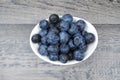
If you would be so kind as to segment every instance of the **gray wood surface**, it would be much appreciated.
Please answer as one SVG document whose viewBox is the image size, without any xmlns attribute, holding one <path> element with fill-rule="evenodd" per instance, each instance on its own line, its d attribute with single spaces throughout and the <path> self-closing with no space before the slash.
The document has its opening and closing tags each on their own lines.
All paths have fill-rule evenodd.
<svg viewBox="0 0 120 80">
<path fill-rule="evenodd" d="M 90 58 L 83 62 L 75 65 L 67 66 L 59 66 L 50 64 L 38 58 L 33 52 L 30 47 L 29 42 L 29 36 L 32 29 L 35 25 L 33 24 L 16 24 L 10 25 L 4 24 L 0 24 L 0 80 L 120 80 L 120 25 L 98 25 L 96 24 L 95 26 L 98 32 L 99 37 L 99 41 L 98 46 L 96 50 L 92 56 Z"/>
<path fill-rule="evenodd" d="M 66 13 L 69 13 L 73 15 L 74 16 L 80 17 L 84 18 L 92 23 L 97 24 L 120 24 L 120 0 L 86 0 L 0 0 L 0 24 L 33 24 L 31 23 L 35 24 L 39 22 L 39 20 L 46 18 L 48 18 L 49 15 L 53 13 L 58 13 L 56 14 L 62 15 Z"/>
</svg>

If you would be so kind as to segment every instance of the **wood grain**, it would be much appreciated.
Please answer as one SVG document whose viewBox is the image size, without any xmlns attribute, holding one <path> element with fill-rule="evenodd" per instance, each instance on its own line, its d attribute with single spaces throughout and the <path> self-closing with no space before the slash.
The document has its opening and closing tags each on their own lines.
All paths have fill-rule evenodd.
<svg viewBox="0 0 120 80">
<path fill-rule="evenodd" d="M 120 53 L 120 34 L 120 25 L 98 25 L 96 24 L 95 26 L 98 32 L 99 36 L 99 43 L 97 48 L 93 55 L 90 58 L 83 62 L 75 65 L 67 66 L 59 66 L 50 64 L 38 58 L 33 52 L 30 47 L 29 42 L 29 36 L 32 29 L 35 25 L 33 24 L 12 24 L 14 25 L 1 24 L 0 27 L 0 80 L 119 80 L 120 78 Z"/>
<path fill-rule="evenodd" d="M 31 23 L 35 24 L 37 23 L 42 19 L 48 18 L 50 14 L 55 13 L 61 15 L 66 14 L 64 13 L 69 13 L 73 15 L 74 16 L 80 17 L 85 19 L 91 22 L 91 23 L 98 24 L 120 24 L 120 0 L 103 0 L 105 1 L 97 0 L 0 0 L 0 24 L 33 24 Z"/>
</svg>

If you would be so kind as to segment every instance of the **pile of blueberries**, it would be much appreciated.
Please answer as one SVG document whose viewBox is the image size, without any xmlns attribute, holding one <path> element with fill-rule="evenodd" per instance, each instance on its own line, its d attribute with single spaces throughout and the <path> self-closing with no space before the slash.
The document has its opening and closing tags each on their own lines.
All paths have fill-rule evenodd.
<svg viewBox="0 0 120 80">
<path fill-rule="evenodd" d="M 39 48 L 38 50 L 41 55 L 46 56 L 52 61 L 59 61 L 63 63 L 66 63 L 68 61 L 75 60 L 80 61 L 84 59 L 84 54 L 87 49 L 88 45 L 93 42 L 95 41 L 95 37 L 93 33 L 88 33 L 90 32 L 85 31 L 86 23 L 84 20 L 79 20 L 75 22 L 74 23 L 73 18 L 71 14 L 66 14 L 61 17 L 61 19 L 57 14 L 53 14 L 49 16 L 49 21 L 47 20 L 41 20 L 39 24 L 39 26 L 41 29 L 39 33 L 38 34 L 34 34 L 31 39 L 33 43 L 35 43 L 39 44 Z"/>
</svg>

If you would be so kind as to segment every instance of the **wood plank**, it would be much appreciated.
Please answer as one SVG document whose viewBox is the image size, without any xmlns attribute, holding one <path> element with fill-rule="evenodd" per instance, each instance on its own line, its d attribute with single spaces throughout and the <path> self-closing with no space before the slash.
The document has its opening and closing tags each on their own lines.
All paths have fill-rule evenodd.
<svg viewBox="0 0 120 80">
<path fill-rule="evenodd" d="M 85 19 L 89 21 L 94 24 L 120 24 L 120 1 L 118 0 L 103 0 L 105 1 L 97 0 L 63 0 L 33 0 L 35 1 L 29 0 L 0 0 L 0 24 L 34 24 L 38 23 L 41 19 L 48 18 L 50 14 L 55 13 L 59 14 L 60 15 L 64 15 L 62 14 L 68 13 L 72 14 L 74 16 L 80 17 Z"/>
<path fill-rule="evenodd" d="M 49 80 L 47 79 L 52 80 L 119 80 L 120 78 L 120 54 L 120 25 L 98 25 L 96 24 L 95 26 L 98 32 L 99 36 L 99 43 L 97 48 L 93 55 L 90 58 L 83 62 L 75 65 L 67 66 L 59 66 L 50 64 L 38 58 L 33 52 L 30 47 L 29 42 L 29 36 L 31 31 L 34 26 L 34 24 L 16 24 L 12 25 L 2 24 L 0 26 L 0 80 Z"/>
</svg>

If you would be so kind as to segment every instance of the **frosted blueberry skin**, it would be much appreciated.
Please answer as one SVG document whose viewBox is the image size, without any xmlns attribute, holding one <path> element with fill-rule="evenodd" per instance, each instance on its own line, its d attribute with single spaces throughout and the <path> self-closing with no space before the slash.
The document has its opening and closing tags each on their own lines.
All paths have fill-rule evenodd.
<svg viewBox="0 0 120 80">
<path fill-rule="evenodd" d="M 55 34 L 59 34 L 60 31 L 55 27 L 53 27 L 48 30 L 55 33 Z"/>
<path fill-rule="evenodd" d="M 49 54 L 49 56 L 48 56 L 51 61 L 57 61 L 59 58 L 60 57 L 56 54 Z"/>
<path fill-rule="evenodd" d="M 64 21 L 71 23 L 73 20 L 73 18 L 71 14 L 67 14 L 63 15 L 61 19 Z"/>
<path fill-rule="evenodd" d="M 79 50 L 75 50 L 73 54 L 75 60 L 79 61 L 83 60 L 84 56 L 84 54 Z"/>
<path fill-rule="evenodd" d="M 58 35 L 55 33 L 51 31 L 49 33 L 48 31 L 47 38 L 47 42 L 48 44 L 52 44 L 53 45 L 58 43 L 59 41 L 59 35 Z"/>
<path fill-rule="evenodd" d="M 70 27 L 68 31 L 70 35 L 74 35 L 74 34 L 78 33 L 78 27 L 77 26 L 73 21 L 70 25 Z"/>
<path fill-rule="evenodd" d="M 48 29 L 49 25 L 48 21 L 46 20 L 41 20 L 39 24 L 40 28 L 43 29 Z"/>
<path fill-rule="evenodd" d="M 66 32 L 60 32 L 59 35 L 60 39 L 60 43 L 67 43 L 70 37 L 68 33 Z"/>
<path fill-rule="evenodd" d="M 69 50 L 70 50 L 69 46 L 65 44 L 61 44 L 60 46 L 60 50 L 61 54 L 68 54 Z"/>
<path fill-rule="evenodd" d="M 38 50 L 41 55 L 46 56 L 48 55 L 47 46 L 42 44 L 40 45 Z"/>
<path fill-rule="evenodd" d="M 49 53 L 58 53 L 59 52 L 59 48 L 58 45 L 49 45 L 47 50 L 48 50 Z"/>
<path fill-rule="evenodd" d="M 49 32 L 47 30 L 42 29 L 39 33 L 39 34 L 42 38 L 44 36 Z"/>
<path fill-rule="evenodd" d="M 47 45 L 47 36 L 43 36 L 42 38 L 41 36 L 41 43 Z"/>
<path fill-rule="evenodd" d="M 60 24 L 60 30 L 63 31 L 67 31 L 69 28 L 69 23 L 65 21 L 61 21 Z"/>
</svg>

